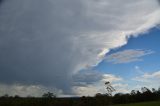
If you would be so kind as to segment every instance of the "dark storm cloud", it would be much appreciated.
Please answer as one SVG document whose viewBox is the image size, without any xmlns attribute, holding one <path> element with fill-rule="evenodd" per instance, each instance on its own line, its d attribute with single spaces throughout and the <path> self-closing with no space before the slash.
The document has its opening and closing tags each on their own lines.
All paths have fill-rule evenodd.
<svg viewBox="0 0 160 106">
<path fill-rule="evenodd" d="M 57 7 L 50 5 L 48 1 L 38 0 L 39 2 L 19 0 L 16 0 L 17 2 L 11 0 L 5 3 L 0 11 L 1 16 L 0 17 L 0 34 L 1 32 L 0 41 L 0 68 L 1 72 L 0 77 L 0 81 L 4 83 L 11 83 L 18 82 L 16 83 L 35 84 L 40 84 L 48 86 L 53 85 L 59 88 L 63 88 L 67 90 L 70 82 L 70 72 L 67 71 L 72 69 L 70 69 L 70 64 L 66 61 L 70 58 L 70 55 L 64 56 L 66 55 L 59 55 L 59 53 L 64 52 L 61 54 L 68 54 L 67 52 L 71 50 L 67 45 L 71 45 L 69 40 L 61 40 L 64 39 L 69 39 L 64 36 L 63 30 L 59 28 L 57 29 L 61 20 L 60 18 L 54 17 L 55 19 L 49 19 L 53 17 L 49 14 Z M 53 13 L 58 15 L 58 10 L 54 10 L 55 13 Z M 49 20 L 53 20 L 53 22 L 47 21 Z M 57 45 L 57 41 L 59 42 Z M 67 23 L 63 24 L 66 25 Z M 59 25 L 62 26 L 64 25 Z"/>
<path fill-rule="evenodd" d="M 0 6 L 1 6 L 4 0 L 0 0 Z"/>
<path fill-rule="evenodd" d="M 160 4 L 160 0 L 158 0 L 159 5 Z"/>
<path fill-rule="evenodd" d="M 91 83 L 99 79 L 102 75 L 95 76 L 94 72 L 88 76 L 94 76 L 92 77 L 83 77 L 88 75 L 81 74 L 74 76 L 72 76 L 80 70 L 97 65 L 103 58 L 103 57 L 110 49 L 119 47 L 127 43 L 127 39 L 129 35 L 136 35 L 149 29 L 157 25 L 159 21 L 159 9 L 157 6 L 157 1 L 139 1 L 139 0 L 132 2 L 128 0 L 124 0 L 124 2 L 119 2 L 111 0 L 38 0 L 7 0 L 1 1 L 0 10 L 0 83 L 11 84 L 16 83 L 38 85 L 43 85 L 49 87 L 55 87 L 64 91 L 65 92 L 69 92 L 75 82 L 80 83 L 82 82 Z"/>
<path fill-rule="evenodd" d="M 0 0 L 0 3 L 4 2 L 2 1 L 4 0 Z"/>
</svg>

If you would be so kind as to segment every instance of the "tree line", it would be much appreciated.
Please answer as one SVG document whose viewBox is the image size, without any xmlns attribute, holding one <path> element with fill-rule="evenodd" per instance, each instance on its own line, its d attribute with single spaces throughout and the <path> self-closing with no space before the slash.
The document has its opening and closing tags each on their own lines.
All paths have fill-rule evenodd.
<svg viewBox="0 0 160 106">
<path fill-rule="evenodd" d="M 106 94 L 102 94 L 98 93 L 93 97 L 84 96 L 82 97 L 76 97 L 64 98 L 60 98 L 56 97 L 55 93 L 48 92 L 43 94 L 42 97 L 30 97 L 32 96 L 26 97 L 21 97 L 17 95 L 14 96 L 4 95 L 0 97 L 0 106 L 104 106 L 116 104 L 125 104 L 129 103 L 140 102 L 151 101 L 160 100 L 160 88 L 156 89 L 154 88 L 150 89 L 146 87 L 142 87 L 141 90 L 133 90 L 129 93 L 124 94 L 122 93 L 118 93 L 112 96 L 108 91 Z"/>
</svg>

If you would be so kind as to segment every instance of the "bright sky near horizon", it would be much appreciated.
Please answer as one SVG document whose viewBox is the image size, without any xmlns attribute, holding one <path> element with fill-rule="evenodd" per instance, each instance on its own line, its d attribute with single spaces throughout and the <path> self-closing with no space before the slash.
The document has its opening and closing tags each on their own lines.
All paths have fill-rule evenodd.
<svg viewBox="0 0 160 106">
<path fill-rule="evenodd" d="M 144 86 L 151 88 L 153 87 L 158 88 L 160 85 L 160 35 L 160 0 L 79 0 L 4 0 L 0 0 L 0 95 L 3 95 L 7 93 L 10 95 L 30 96 L 40 96 L 45 92 L 56 92 L 58 96 L 92 96 L 98 93 L 106 93 L 105 87 L 104 85 L 105 81 L 110 81 L 117 92 L 126 93 L 133 89 L 139 89 Z"/>
</svg>

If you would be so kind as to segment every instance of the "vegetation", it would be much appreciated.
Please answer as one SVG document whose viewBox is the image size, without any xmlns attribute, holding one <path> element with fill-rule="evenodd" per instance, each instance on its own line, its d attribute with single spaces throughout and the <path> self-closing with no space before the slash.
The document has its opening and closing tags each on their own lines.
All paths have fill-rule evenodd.
<svg viewBox="0 0 160 106">
<path fill-rule="evenodd" d="M 150 102 L 148 106 L 151 106 L 153 103 L 153 106 L 160 106 L 160 87 L 158 90 L 154 89 L 151 90 L 145 87 L 142 87 L 141 92 L 140 91 L 132 90 L 131 93 L 127 94 L 118 93 L 113 96 L 108 94 L 102 94 L 98 93 L 93 97 L 88 97 L 82 96 L 84 97 L 60 98 L 56 98 L 55 94 L 53 93 L 48 92 L 43 94 L 42 97 L 37 98 L 33 97 L 28 97 L 24 98 L 20 97 L 17 95 L 13 97 L 12 97 L 8 95 L 7 94 L 1 97 L 0 98 L 0 106 L 106 106 L 110 105 L 114 106 L 147 106 L 145 102 L 152 101 L 158 101 L 156 102 Z M 115 105 L 117 104 L 127 104 L 125 105 Z M 135 104 L 138 102 L 142 102 L 144 103 Z"/>
<path fill-rule="evenodd" d="M 45 93 L 41 96 L 44 98 L 55 98 L 57 96 L 53 93 L 49 92 Z"/>
<path fill-rule="evenodd" d="M 125 104 L 113 105 L 114 106 L 160 106 L 160 101 L 152 101 L 154 102 L 149 102 L 135 103 Z"/>
</svg>

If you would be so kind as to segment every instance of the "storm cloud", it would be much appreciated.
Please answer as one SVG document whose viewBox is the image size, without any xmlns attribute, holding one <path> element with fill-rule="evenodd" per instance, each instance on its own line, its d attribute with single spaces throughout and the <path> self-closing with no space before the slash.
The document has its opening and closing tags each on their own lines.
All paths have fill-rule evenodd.
<svg viewBox="0 0 160 106">
<path fill-rule="evenodd" d="M 121 47 L 127 43 L 127 39 L 131 36 L 137 36 L 141 33 L 143 33 L 156 26 L 160 23 L 160 8 L 157 0 L 118 0 L 3 0 L 0 5 L 0 83 L 7 84 L 11 84 L 18 83 L 23 84 L 42 85 L 48 87 L 54 87 L 61 90 L 65 93 L 69 93 L 74 84 L 73 83 L 76 78 L 72 77 L 81 70 L 89 68 L 97 65 L 111 49 Z M 77 79 L 76 81 L 81 81 Z"/>
</svg>

